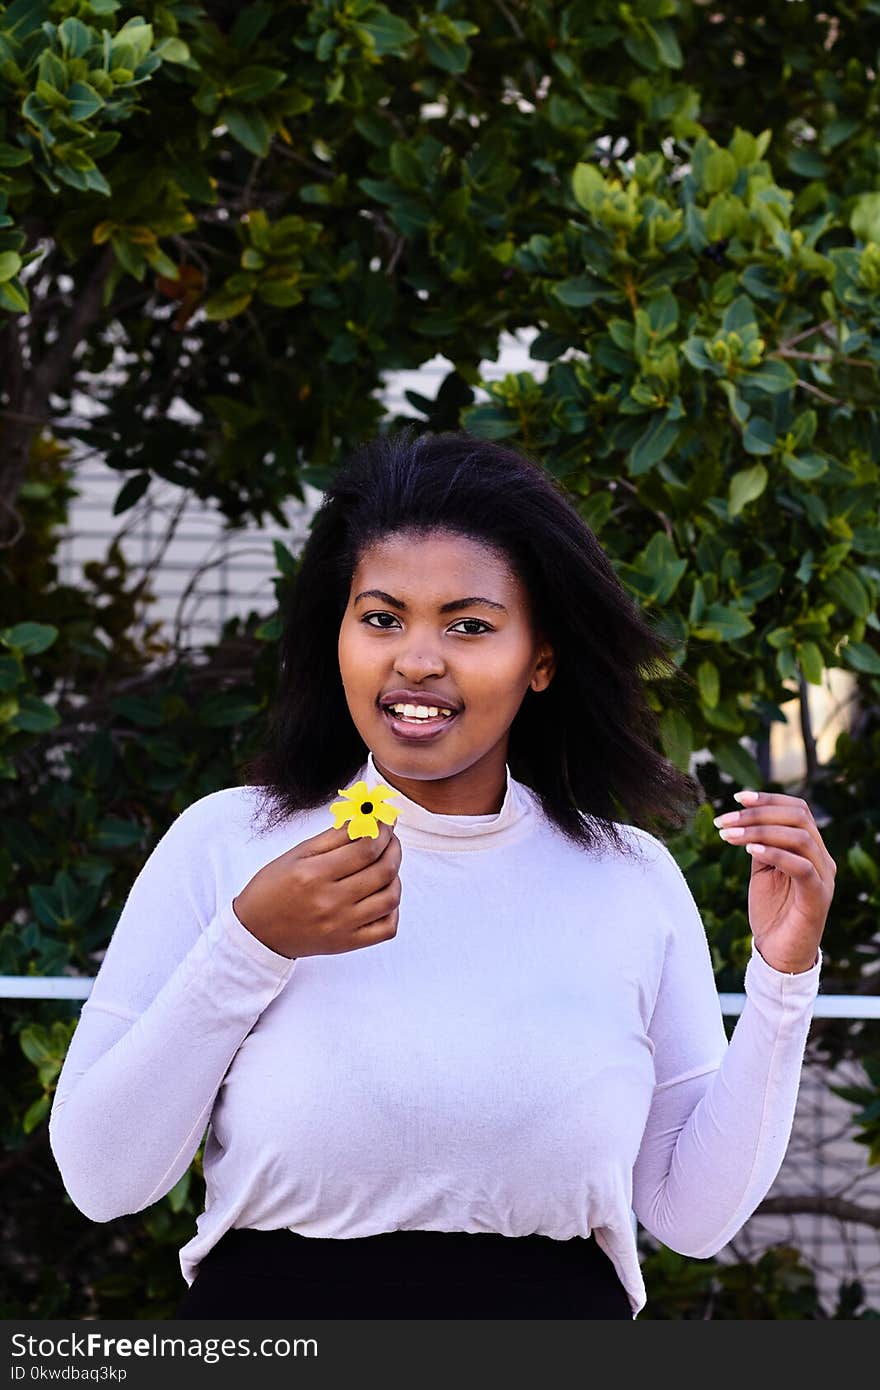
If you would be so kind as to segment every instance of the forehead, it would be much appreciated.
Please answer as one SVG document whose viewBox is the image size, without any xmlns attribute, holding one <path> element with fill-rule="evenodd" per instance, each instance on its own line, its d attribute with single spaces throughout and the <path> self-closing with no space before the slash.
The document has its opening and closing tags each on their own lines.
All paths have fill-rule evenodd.
<svg viewBox="0 0 880 1390">
<path fill-rule="evenodd" d="M 394 581 L 416 592 L 481 581 L 503 587 L 509 596 L 516 594 L 521 587 L 504 554 L 485 542 L 449 533 L 433 533 L 422 535 L 396 533 L 377 540 L 364 551 L 353 575 L 352 587 L 383 580 L 387 589 Z"/>
</svg>

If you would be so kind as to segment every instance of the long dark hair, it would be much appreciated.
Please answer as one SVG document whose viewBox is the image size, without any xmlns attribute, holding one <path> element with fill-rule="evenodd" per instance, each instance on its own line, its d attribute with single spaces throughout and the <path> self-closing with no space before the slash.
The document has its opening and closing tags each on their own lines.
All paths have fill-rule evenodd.
<svg viewBox="0 0 880 1390">
<path fill-rule="evenodd" d="M 356 566 L 366 549 L 393 532 L 414 537 L 440 531 L 482 541 L 504 556 L 530 596 L 533 625 L 553 646 L 558 662 L 550 685 L 540 693 L 528 690 L 510 728 L 507 759 L 512 776 L 534 790 L 546 815 L 572 843 L 595 851 L 603 840 L 624 855 L 632 850 L 615 821 L 659 834 L 658 821 L 679 830 L 706 797 L 700 783 L 681 771 L 662 754 L 658 722 L 643 690 L 643 678 L 691 680 L 668 655 L 673 645 L 626 593 L 603 549 L 558 482 L 538 462 L 512 448 L 458 431 L 429 434 L 408 426 L 359 445 L 337 472 L 313 519 L 283 619 L 277 689 L 264 748 L 241 768 L 240 784 L 262 788 L 262 818 L 270 829 L 292 814 L 326 805 L 354 780 L 369 751 L 351 720 L 338 667 L 338 636 Z"/>
</svg>

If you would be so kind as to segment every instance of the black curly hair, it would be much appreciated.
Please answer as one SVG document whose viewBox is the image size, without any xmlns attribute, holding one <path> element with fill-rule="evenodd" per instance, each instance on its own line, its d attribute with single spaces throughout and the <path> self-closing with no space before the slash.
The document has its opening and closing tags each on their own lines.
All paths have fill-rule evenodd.
<svg viewBox="0 0 880 1390">
<path fill-rule="evenodd" d="M 369 752 L 350 717 L 338 665 L 338 636 L 357 564 L 368 547 L 392 533 L 413 538 L 442 531 L 481 541 L 503 555 L 529 594 L 534 625 L 553 646 L 558 661 L 552 681 L 539 695 L 528 689 L 510 728 L 507 759 L 511 775 L 534 790 L 547 816 L 571 842 L 595 851 L 603 840 L 621 854 L 632 853 L 632 838 L 621 833 L 621 825 L 633 824 L 662 837 L 660 822 L 678 831 L 706 797 L 701 784 L 663 756 L 657 718 L 643 691 L 644 678 L 692 682 L 671 659 L 672 643 L 626 593 L 608 557 L 558 481 L 535 460 L 508 446 L 459 431 L 417 433 L 413 424 L 358 445 L 336 473 L 314 517 L 283 618 L 277 688 L 264 747 L 240 768 L 240 784 L 262 788 L 262 818 L 268 829 L 292 814 L 329 804 L 354 778 Z"/>
</svg>

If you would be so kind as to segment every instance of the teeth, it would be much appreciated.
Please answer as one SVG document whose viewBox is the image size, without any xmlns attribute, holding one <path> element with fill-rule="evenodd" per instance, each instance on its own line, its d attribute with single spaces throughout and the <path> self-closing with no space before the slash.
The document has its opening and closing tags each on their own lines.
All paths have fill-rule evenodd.
<svg viewBox="0 0 880 1390">
<path fill-rule="evenodd" d="M 451 711 L 435 707 L 430 707 L 405 704 L 396 704 L 388 707 L 394 712 L 405 717 L 423 719 L 434 718 L 438 716 L 451 717 Z"/>
</svg>

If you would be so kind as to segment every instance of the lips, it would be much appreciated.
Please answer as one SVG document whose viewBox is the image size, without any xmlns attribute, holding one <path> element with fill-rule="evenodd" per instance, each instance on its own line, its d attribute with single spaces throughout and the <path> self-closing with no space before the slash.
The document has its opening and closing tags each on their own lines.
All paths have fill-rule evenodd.
<svg viewBox="0 0 880 1390">
<path fill-rule="evenodd" d="M 440 715 L 417 723 L 413 721 L 407 722 L 394 715 L 390 709 L 382 706 L 382 712 L 395 734 L 403 739 L 411 741 L 429 740 L 441 736 L 446 727 L 454 723 L 459 717 L 457 713 L 448 716 Z"/>
</svg>

